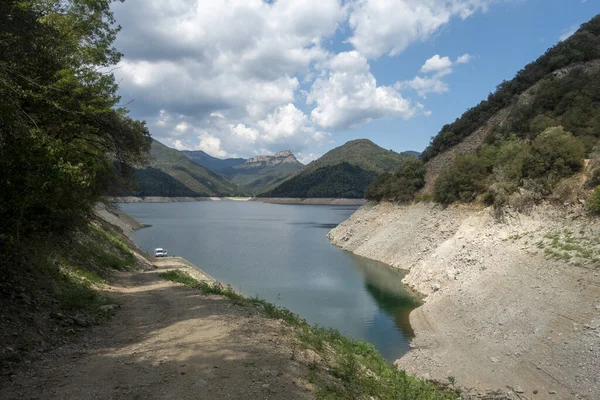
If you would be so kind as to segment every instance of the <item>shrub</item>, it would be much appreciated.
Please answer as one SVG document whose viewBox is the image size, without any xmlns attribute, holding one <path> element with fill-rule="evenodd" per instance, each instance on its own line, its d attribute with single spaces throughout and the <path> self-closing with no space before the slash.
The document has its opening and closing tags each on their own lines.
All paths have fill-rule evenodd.
<svg viewBox="0 0 600 400">
<path fill-rule="evenodd" d="M 434 200 L 439 203 L 444 204 L 450 204 L 457 201 L 471 201 L 484 189 L 485 179 L 487 175 L 487 171 L 484 160 L 475 155 L 459 155 L 455 159 L 453 164 L 439 176 L 434 185 Z"/>
<path fill-rule="evenodd" d="M 525 165 L 525 175 L 531 178 L 537 178 L 545 176 L 552 180 L 556 180 L 578 171 L 582 168 L 585 155 L 585 148 L 580 139 L 573 137 L 571 133 L 565 131 L 563 127 L 553 127 L 547 129 L 536 138 L 531 144 L 531 154 Z"/>
<path fill-rule="evenodd" d="M 416 192 L 424 186 L 426 169 L 423 162 L 419 159 L 415 157 L 409 157 L 395 174 L 383 173 L 366 189 L 365 196 L 367 199 L 380 201 L 386 199 L 405 203 L 413 200 Z"/>
<path fill-rule="evenodd" d="M 588 199 L 587 204 L 588 208 L 592 213 L 596 214 L 600 214 L 600 186 L 597 186 L 591 194 Z"/>
</svg>

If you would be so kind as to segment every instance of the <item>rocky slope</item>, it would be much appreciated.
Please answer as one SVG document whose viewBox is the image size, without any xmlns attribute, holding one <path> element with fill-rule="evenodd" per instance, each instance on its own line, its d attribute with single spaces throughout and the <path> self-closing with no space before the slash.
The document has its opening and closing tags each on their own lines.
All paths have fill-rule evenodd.
<svg viewBox="0 0 600 400">
<path fill-rule="evenodd" d="M 266 190 L 286 179 L 295 172 L 304 167 L 304 165 L 298 161 L 293 153 L 288 150 L 278 152 L 272 156 L 258 156 L 248 159 L 244 163 L 228 168 L 220 170 L 219 173 L 234 183 L 241 186 L 243 190 L 251 194 L 256 194 Z"/>
<path fill-rule="evenodd" d="M 455 206 L 444 209 L 431 204 L 420 203 L 408 206 L 386 204 L 362 206 L 351 218 L 327 234 L 333 244 L 359 255 L 378 260 L 410 271 L 404 282 L 426 296 L 426 303 L 411 314 L 410 320 L 416 333 L 413 350 L 396 362 L 400 367 L 421 376 L 442 379 L 453 375 L 461 386 L 510 390 L 526 398 L 600 398 L 600 381 L 597 373 L 600 363 L 600 247 L 597 237 L 600 232 L 600 222 L 587 217 L 583 210 L 574 208 L 538 207 L 526 215 L 507 210 L 502 222 L 493 217 L 491 210 L 472 206 Z"/>
</svg>

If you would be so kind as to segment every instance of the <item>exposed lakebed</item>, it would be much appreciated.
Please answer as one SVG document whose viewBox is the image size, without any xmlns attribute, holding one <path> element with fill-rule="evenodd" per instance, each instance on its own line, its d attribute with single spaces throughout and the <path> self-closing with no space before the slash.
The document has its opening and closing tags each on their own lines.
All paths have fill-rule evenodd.
<svg viewBox="0 0 600 400">
<path fill-rule="evenodd" d="M 248 296 L 256 295 L 294 311 L 309 322 L 337 329 L 352 337 L 370 342 L 389 360 L 399 358 L 409 349 L 408 342 L 413 335 L 408 319 L 409 312 L 419 305 L 419 300 L 401 283 L 404 273 L 379 262 L 356 256 L 331 245 L 325 236 L 327 232 L 352 214 L 357 206 L 282 205 L 235 201 L 216 201 L 188 203 L 149 203 L 119 204 L 123 210 L 141 222 L 151 226 L 133 233 L 132 239 L 149 253 L 156 247 L 164 247 L 173 255 L 185 257 L 214 277 Z"/>
</svg>

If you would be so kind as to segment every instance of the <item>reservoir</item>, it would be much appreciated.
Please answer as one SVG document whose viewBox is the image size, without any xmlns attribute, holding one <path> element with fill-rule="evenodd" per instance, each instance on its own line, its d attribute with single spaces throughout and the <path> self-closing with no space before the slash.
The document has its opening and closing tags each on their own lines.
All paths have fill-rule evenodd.
<svg viewBox="0 0 600 400">
<path fill-rule="evenodd" d="M 331 245 L 325 235 L 331 229 L 351 215 L 358 206 L 281 205 L 242 201 L 203 201 L 186 203 L 131 203 L 119 205 L 124 211 L 149 227 L 133 232 L 132 239 L 149 254 L 157 247 L 166 248 L 170 254 L 184 257 L 214 277 L 247 296 L 258 296 L 295 312 L 310 323 L 337 329 L 348 336 L 370 342 L 391 362 L 409 351 L 408 341 L 414 336 L 408 321 L 409 312 L 419 305 L 419 300 L 401 283 L 404 273 L 379 262 L 357 256 Z"/>
</svg>

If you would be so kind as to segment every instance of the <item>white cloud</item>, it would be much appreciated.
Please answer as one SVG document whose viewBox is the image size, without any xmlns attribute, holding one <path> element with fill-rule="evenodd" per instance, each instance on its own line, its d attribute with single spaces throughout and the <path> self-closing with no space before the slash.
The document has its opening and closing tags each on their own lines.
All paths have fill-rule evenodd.
<svg viewBox="0 0 600 400">
<path fill-rule="evenodd" d="M 349 40 L 360 53 L 368 57 L 376 57 L 387 53 L 393 56 L 401 52 L 414 42 L 426 40 L 442 26 L 448 23 L 452 17 L 456 16 L 465 19 L 478 11 L 485 11 L 487 7 L 493 0 L 357 0 L 352 6 L 349 21 L 350 27 L 354 30 L 353 35 Z"/>
<path fill-rule="evenodd" d="M 413 79 L 409 81 L 399 82 L 394 85 L 397 90 L 401 90 L 405 88 L 409 88 L 415 90 L 419 96 L 424 97 L 429 93 L 444 93 L 449 91 L 448 85 L 444 82 L 438 77 L 424 78 L 418 76 Z"/>
<path fill-rule="evenodd" d="M 376 118 L 385 118 L 398 117 L 409 118 L 415 114 L 415 110 L 410 101 L 402 97 L 394 88 L 387 86 L 378 86 L 375 78 L 371 73 L 366 58 L 354 51 L 339 54 L 324 64 L 327 69 L 323 77 L 316 79 L 307 98 L 308 104 L 317 104 L 311 113 L 311 120 L 321 127 L 333 129 L 354 128 Z"/>
<path fill-rule="evenodd" d="M 300 152 L 296 154 L 295 153 L 296 158 L 302 163 L 306 165 L 322 156 L 322 154 L 309 153 Z"/>
<path fill-rule="evenodd" d="M 457 58 L 455 62 L 457 64 L 466 64 L 470 62 L 473 58 L 474 57 L 467 53 L 465 53 Z"/>
<path fill-rule="evenodd" d="M 427 60 L 420 69 L 420 73 L 431 76 L 417 76 L 410 81 L 397 82 L 394 86 L 395 90 L 411 89 L 417 92 L 418 96 L 425 98 L 428 93 L 445 93 L 449 91 L 448 84 L 442 80 L 443 77 L 452 73 L 453 71 L 452 67 L 456 65 L 468 63 L 474 57 L 466 53 L 457 58 L 454 64 L 448 56 L 441 57 L 438 53 Z"/>
<path fill-rule="evenodd" d="M 453 64 L 449 57 L 441 57 L 437 54 L 427 60 L 420 70 L 421 73 L 434 73 L 442 75 L 446 75 L 452 72 L 451 68 Z"/>
<path fill-rule="evenodd" d="M 201 144 L 216 154 L 253 152 L 257 143 L 277 145 L 285 138 L 290 143 L 305 143 L 307 132 L 297 113 L 308 119 L 299 109 L 295 115 L 287 105 L 295 103 L 302 76 L 310 76 L 314 63 L 326 60 L 329 56 L 320 43 L 335 33 L 339 23 L 347 18 L 347 8 L 338 0 L 279 0 L 275 2 L 260 0 L 213 0 L 201 2 L 193 0 L 129 0 L 123 4 L 114 4 L 116 20 L 124 27 L 116 44 L 127 56 L 115 74 L 120 81 L 120 93 L 126 101 L 134 100 L 130 107 L 136 117 L 152 120 L 151 131 L 162 138 L 174 138 L 168 143 L 197 147 L 199 132 L 205 132 Z M 268 134 L 260 130 L 262 125 L 277 128 Z M 249 144 L 249 148 L 241 149 L 233 142 Z M 212 131 L 220 118 L 222 130 Z M 226 139 L 218 134 L 226 131 L 231 138 Z M 156 117 L 162 109 L 163 116 Z"/>
<path fill-rule="evenodd" d="M 202 149 L 215 156 L 250 156 L 260 152 L 272 152 L 288 148 L 308 156 L 321 150 L 313 147 L 329 142 L 327 130 L 353 128 L 378 118 L 409 118 L 423 112 L 423 107 L 399 93 L 400 88 L 414 90 L 420 96 L 447 91 L 449 86 L 440 78 L 452 72 L 452 60 L 439 54 L 426 61 L 422 68 L 423 76 L 391 86 L 379 85 L 369 66 L 368 57 L 399 53 L 415 41 L 426 40 L 453 17 L 466 18 L 473 13 L 485 9 L 490 0 L 203 0 L 129 0 L 124 3 L 113 2 L 116 20 L 123 28 L 115 45 L 127 56 L 115 74 L 120 83 L 119 93 L 125 102 L 134 101 L 130 106 L 134 117 L 147 120 L 152 135 L 178 148 Z M 333 54 L 327 49 L 336 32 L 345 35 L 356 50 Z M 466 63 L 470 57 L 466 54 L 456 59 L 455 64 Z"/>
<path fill-rule="evenodd" d="M 329 138 L 329 133 L 317 129 L 303 112 L 297 109 L 292 103 L 277 108 L 264 118 L 250 125 L 230 121 L 218 114 L 212 115 L 205 119 L 190 119 L 178 123 L 178 119 L 187 117 L 174 118 L 167 113 L 162 112 L 157 119 L 168 120 L 168 125 L 163 128 L 160 138 L 178 149 L 197 150 L 202 150 L 215 157 L 224 157 L 251 156 L 261 154 L 270 154 L 276 151 L 290 148 L 298 152 L 310 147 L 324 144 Z M 178 127 L 184 125 L 188 128 L 189 134 L 185 137 L 174 136 L 171 132 Z M 149 120 L 150 127 L 154 125 L 154 120 Z"/>
</svg>

